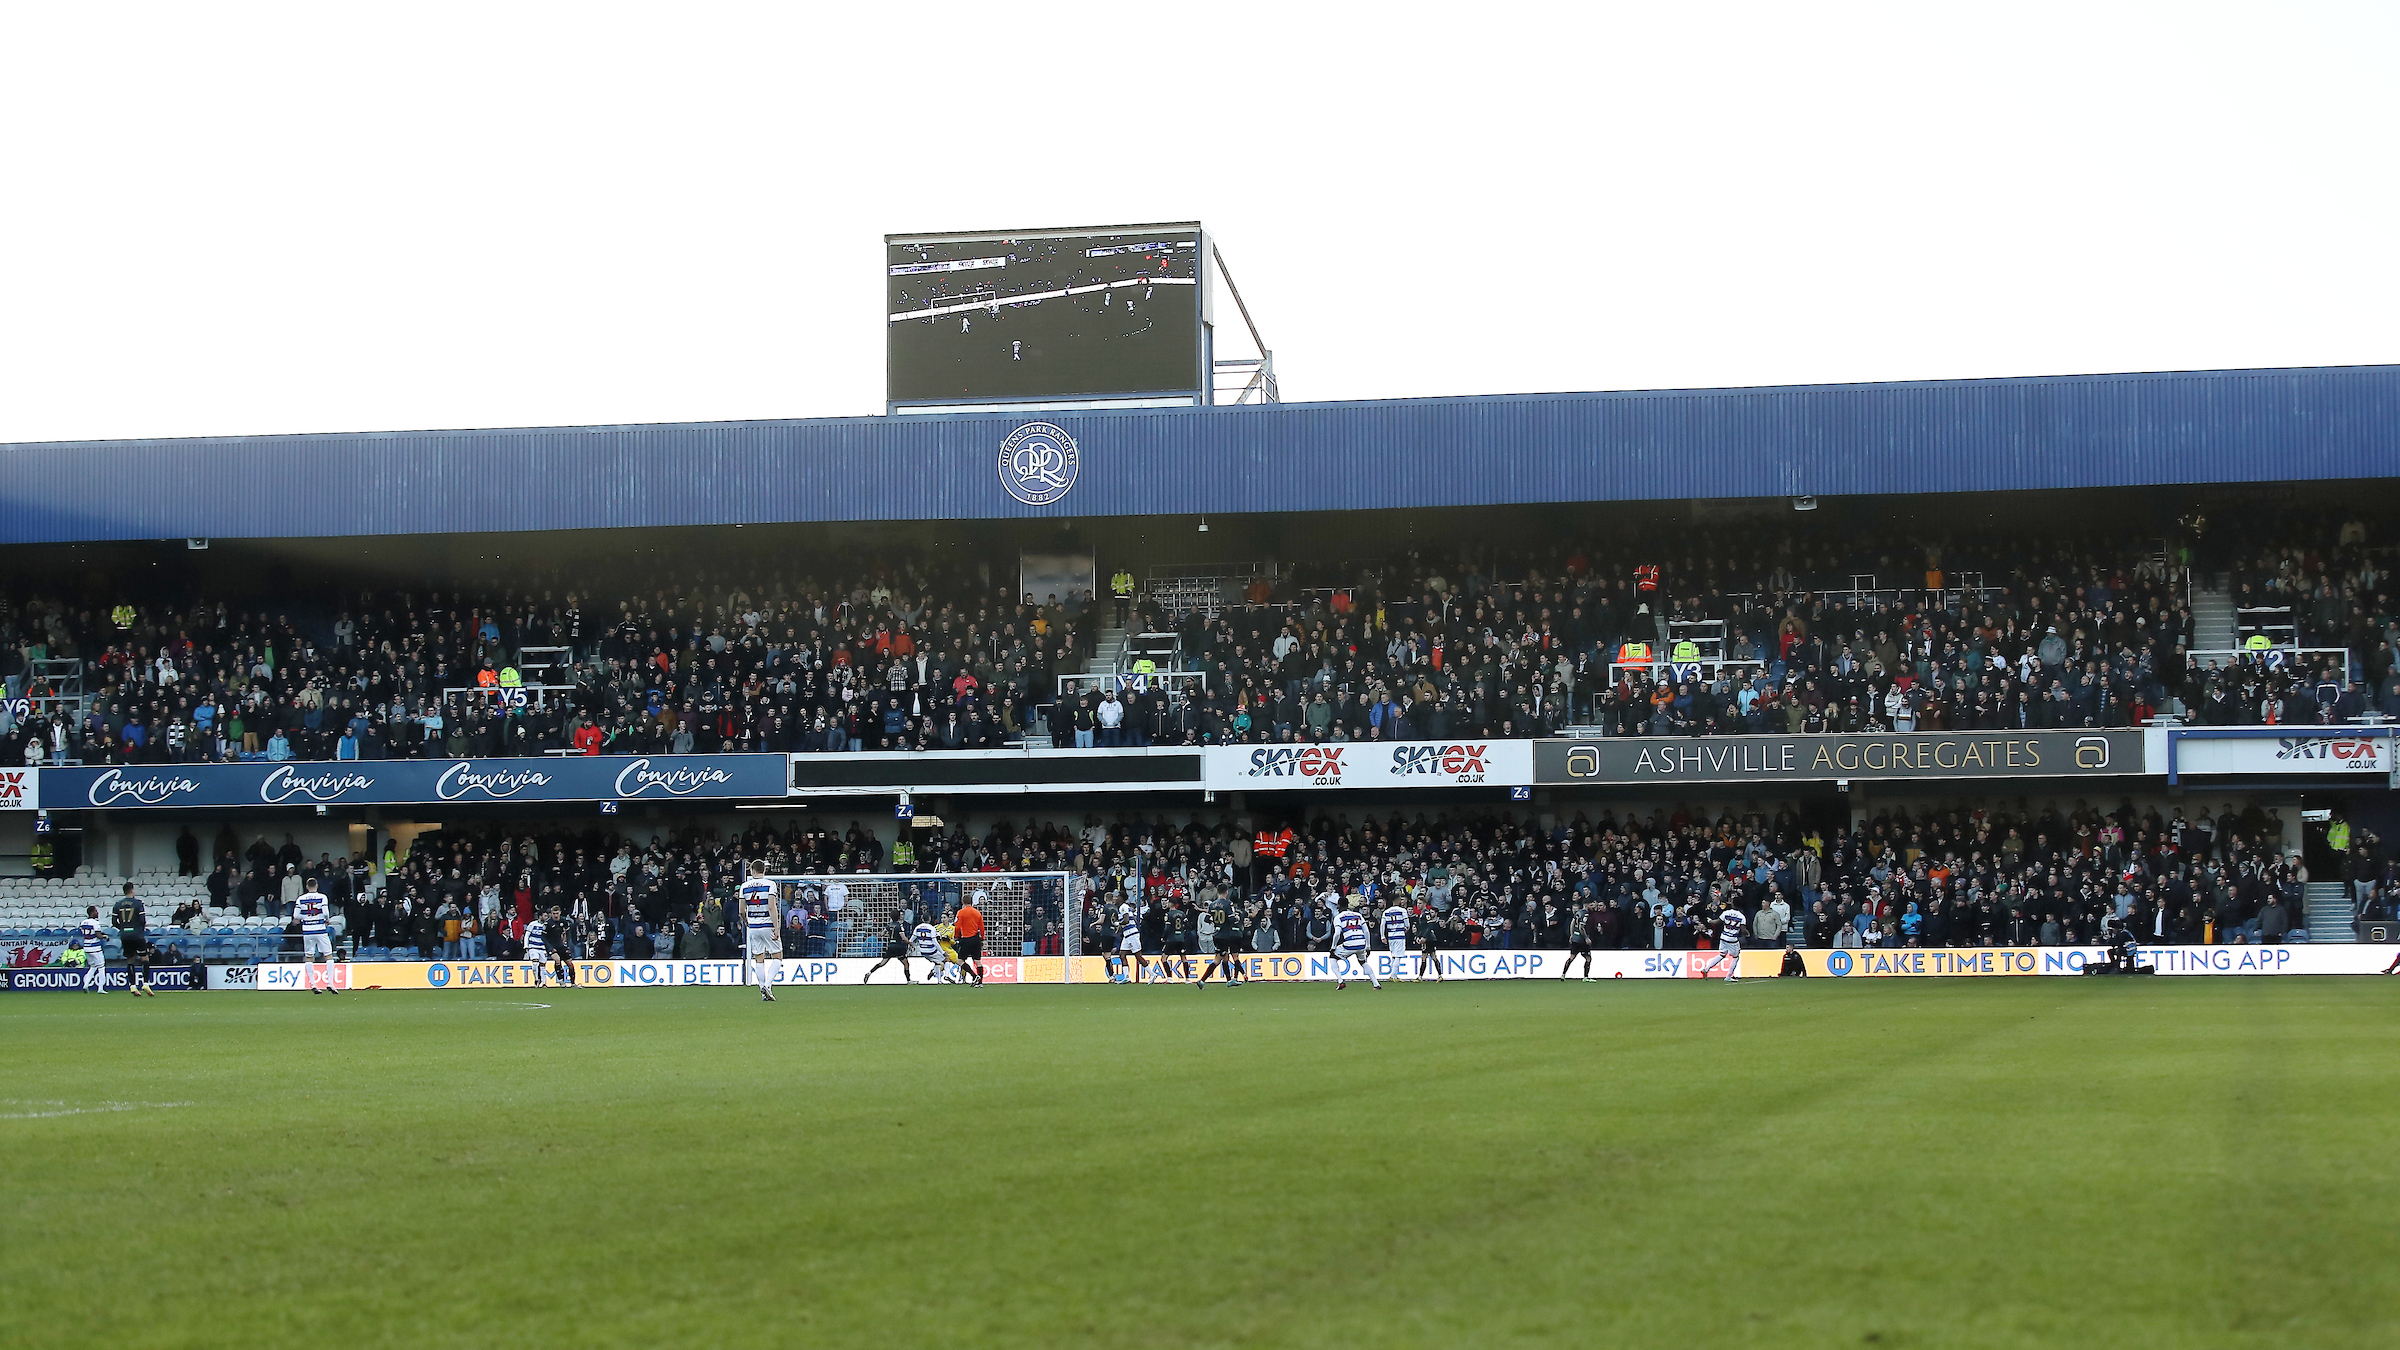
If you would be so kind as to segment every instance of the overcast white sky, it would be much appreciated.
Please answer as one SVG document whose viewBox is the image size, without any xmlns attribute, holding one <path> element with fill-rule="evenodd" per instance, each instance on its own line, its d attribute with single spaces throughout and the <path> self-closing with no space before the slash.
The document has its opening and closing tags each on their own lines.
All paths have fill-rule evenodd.
<svg viewBox="0 0 2400 1350">
<path fill-rule="evenodd" d="M 0 30 L 0 441 L 808 416 L 881 412 L 883 233 L 1199 219 L 1216 231 L 1294 400 L 2400 361 L 2400 4 L 2229 6 L 1262 5 L 6 6 Z"/>
</svg>

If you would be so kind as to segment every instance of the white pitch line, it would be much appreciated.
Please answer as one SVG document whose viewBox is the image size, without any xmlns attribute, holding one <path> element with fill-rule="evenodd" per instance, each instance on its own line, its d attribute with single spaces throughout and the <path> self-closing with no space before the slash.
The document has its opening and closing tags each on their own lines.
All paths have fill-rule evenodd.
<svg viewBox="0 0 2400 1350">
<path fill-rule="evenodd" d="M 69 1108 L 61 1110 L 0 1113 L 0 1120 L 53 1118 L 86 1114 L 110 1113 L 154 1109 L 169 1109 L 192 1106 L 198 1104 L 193 1102 L 150 1103 L 146 1102 L 109 1102 L 90 1107 Z M 1 1102 L 0 1104 L 65 1106 L 65 1102 L 20 1102 Z"/>
</svg>

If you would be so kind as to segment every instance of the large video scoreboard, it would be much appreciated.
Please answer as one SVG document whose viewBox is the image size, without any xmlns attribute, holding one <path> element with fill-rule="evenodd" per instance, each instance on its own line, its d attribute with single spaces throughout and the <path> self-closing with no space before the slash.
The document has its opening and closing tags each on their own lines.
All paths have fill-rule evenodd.
<svg viewBox="0 0 2400 1350">
<path fill-rule="evenodd" d="M 994 233 L 887 236 L 887 401 L 893 405 L 1073 398 L 1199 401 L 1207 386 L 1204 343 L 1205 240 L 1198 223 Z"/>
</svg>

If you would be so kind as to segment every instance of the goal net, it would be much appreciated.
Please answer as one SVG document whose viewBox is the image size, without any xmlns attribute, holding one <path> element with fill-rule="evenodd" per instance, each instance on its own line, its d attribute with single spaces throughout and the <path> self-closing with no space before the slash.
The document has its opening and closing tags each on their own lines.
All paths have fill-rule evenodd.
<svg viewBox="0 0 2400 1350">
<path fill-rule="evenodd" d="M 772 874 L 787 906 L 793 898 L 826 914 L 830 955 L 837 957 L 879 957 L 888 941 L 920 921 L 938 924 L 972 898 L 985 918 L 985 955 L 1014 957 L 1024 953 L 1027 941 L 1055 937 L 1058 946 L 1042 948 L 1073 955 L 1081 916 L 1074 876 L 1063 872 L 976 872 L 970 873 L 840 874 Z"/>
</svg>

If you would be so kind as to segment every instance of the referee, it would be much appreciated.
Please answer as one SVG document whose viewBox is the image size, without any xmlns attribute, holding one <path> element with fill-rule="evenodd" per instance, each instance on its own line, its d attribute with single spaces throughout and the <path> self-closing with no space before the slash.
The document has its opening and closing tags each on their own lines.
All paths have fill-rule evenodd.
<svg viewBox="0 0 2400 1350">
<path fill-rule="evenodd" d="M 985 981 L 982 960 L 985 925 L 981 905 L 988 902 L 988 892 L 978 889 L 958 912 L 953 922 L 955 945 L 961 965 L 972 977 L 974 984 L 980 986 Z"/>
</svg>

